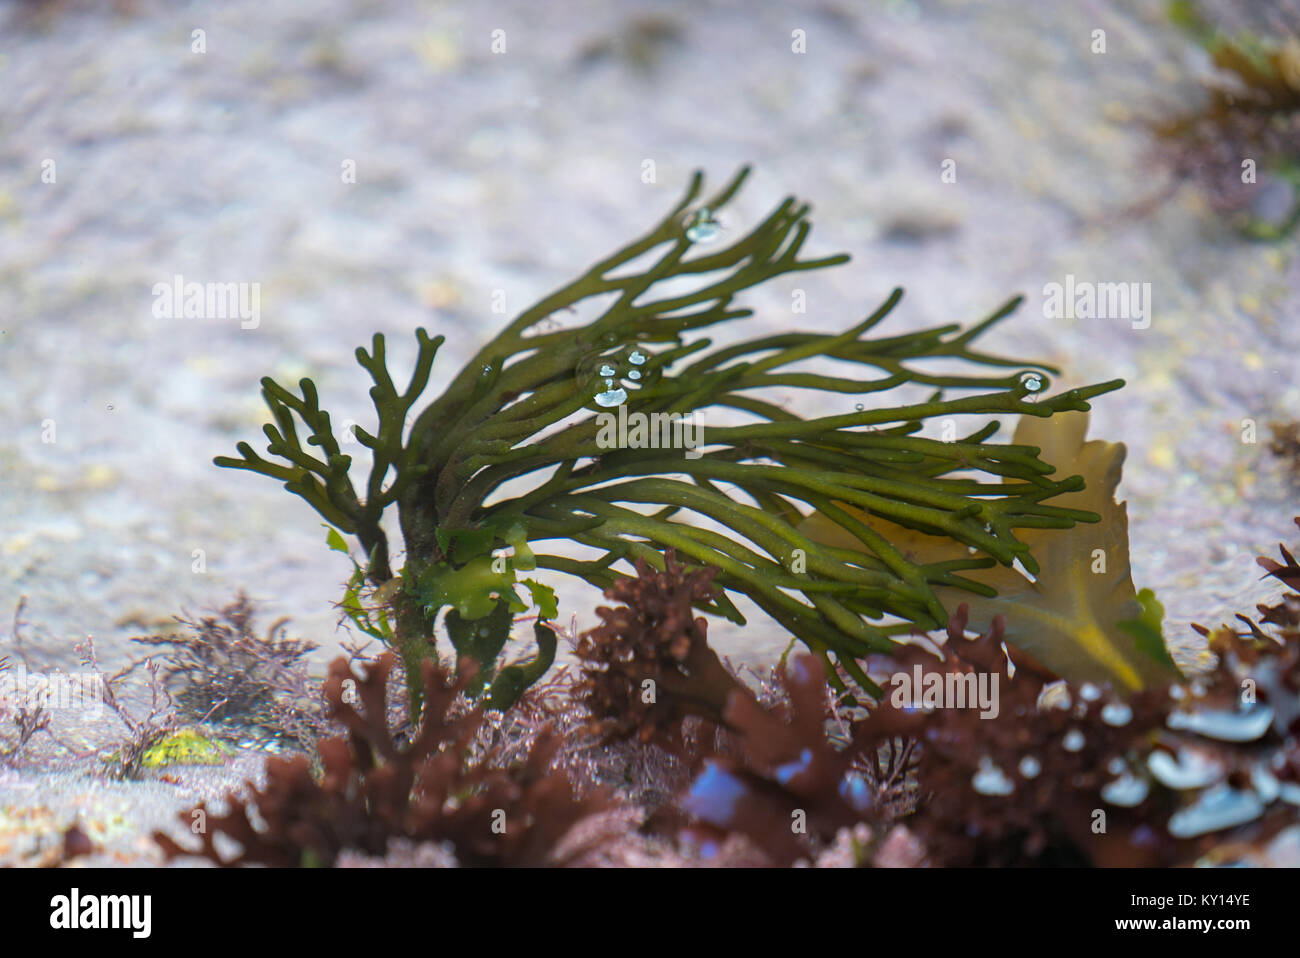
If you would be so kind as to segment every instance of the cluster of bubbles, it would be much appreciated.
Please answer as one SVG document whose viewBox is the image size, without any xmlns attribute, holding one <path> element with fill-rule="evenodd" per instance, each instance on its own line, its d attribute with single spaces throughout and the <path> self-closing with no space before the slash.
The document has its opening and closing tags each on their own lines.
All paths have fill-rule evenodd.
<svg viewBox="0 0 1300 958">
<path fill-rule="evenodd" d="M 627 382 L 637 386 L 644 385 L 645 379 L 644 367 L 648 360 L 647 355 L 638 349 L 633 349 L 625 358 L 630 367 L 624 376 L 619 373 L 619 357 L 599 357 L 595 375 L 598 381 L 598 390 L 594 397 L 595 403 L 604 408 L 616 408 L 628 400 Z"/>
</svg>

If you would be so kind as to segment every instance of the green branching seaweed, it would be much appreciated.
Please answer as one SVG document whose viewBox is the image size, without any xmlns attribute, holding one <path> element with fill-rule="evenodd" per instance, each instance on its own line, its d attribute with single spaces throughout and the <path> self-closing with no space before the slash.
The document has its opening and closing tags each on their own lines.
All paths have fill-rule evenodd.
<svg viewBox="0 0 1300 958">
<path fill-rule="evenodd" d="M 262 390 L 276 423 L 266 426 L 270 462 L 241 442 L 239 458 L 219 457 L 217 465 L 251 470 L 281 480 L 338 530 L 356 536 L 368 559 L 366 576 L 395 602 L 394 637 L 409 670 L 432 654 L 433 622 L 444 607 L 457 650 L 481 657 L 487 683 L 513 618 L 501 609 L 527 610 L 513 590 L 521 583 L 554 615 L 548 588 L 515 573 L 540 568 L 572 574 L 603 588 L 625 575 L 615 565 L 640 559 L 661 570 L 668 547 L 684 562 L 718 567 L 719 596 L 700 607 L 743 623 L 730 595 L 744 594 L 832 665 L 837 663 L 866 690 L 877 691 L 857 662 L 901 633 L 940 628 L 949 617 L 933 591 L 943 585 L 989 595 L 993 590 L 961 575 L 966 570 L 1019 562 L 1032 574 L 1038 566 L 1016 529 L 1062 529 L 1098 519 L 1094 512 L 1050 506 L 1045 500 L 1084 487 L 1081 476 L 1055 478 L 1035 447 L 991 443 L 997 420 L 948 442 L 919 435 L 928 420 L 1009 414 L 1040 417 L 1089 408 L 1089 399 L 1123 386 L 1121 379 L 1047 396 L 1049 366 L 978 353 L 973 341 L 1020 305 L 1017 297 L 968 330 L 953 323 L 900 335 L 867 338 L 900 302 L 899 289 L 868 317 L 840 334 L 788 332 L 721 347 L 685 333 L 751 316 L 732 302 L 744 290 L 782 275 L 846 263 L 847 255 L 799 258 L 810 229 L 808 207 L 788 197 L 759 224 L 727 247 L 708 252 L 693 225 L 727 205 L 749 173 L 744 168 L 719 192 L 699 204 L 703 182 L 697 172 L 684 196 L 656 227 L 522 313 L 476 354 L 402 435 L 405 416 L 426 384 L 440 340 L 418 330 L 419 354 L 407 392 L 398 394 L 385 368 L 383 336 L 356 356 L 375 382 L 371 394 L 380 422 L 377 434 L 356 433 L 375 456 L 364 499 L 357 496 L 348 477 L 352 459 L 340 452 L 311 380 L 303 379 L 299 398 L 266 378 Z M 950 537 L 971 549 L 965 558 L 922 565 L 854 516 L 863 511 L 911 529 Z M 859 411 L 804 418 L 770 400 L 773 387 L 860 397 Z M 680 425 L 707 412 L 729 422 L 707 428 L 695 448 L 666 448 L 626 427 L 630 421 Z M 814 511 L 848 531 L 864 548 L 829 547 L 802 535 L 797 526 Z M 380 517 L 395 501 L 406 552 L 406 564 L 395 578 Z M 868 397 L 907 385 L 931 387 L 928 397 L 900 405 L 866 405 Z M 553 313 L 596 309 L 590 322 L 557 329 Z M 531 666 L 510 673 L 515 684 L 536 677 L 545 648 Z M 567 540 L 586 549 L 541 553 L 539 543 Z M 961 361 L 966 374 L 930 372 L 936 361 Z M 310 429 L 305 450 L 294 426 L 295 415 Z"/>
<path fill-rule="evenodd" d="M 391 577 L 387 539 L 379 522 L 385 509 L 395 501 L 414 478 L 428 470 L 415 461 L 415 447 L 402 445 L 405 416 L 427 384 L 435 355 L 444 338 L 430 339 L 424 329 L 416 330 L 420 353 L 407 391 L 399 396 L 386 368 L 384 337 L 375 333 L 371 354 L 359 346 L 356 351 L 357 362 L 370 373 L 375 383 L 370 392 L 380 423 L 376 436 L 355 426 L 356 439 L 375 454 L 364 500 L 359 499 L 350 479 L 351 457 L 342 453 L 332 430 L 329 413 L 321 409 L 314 382 L 306 377 L 300 381 L 301 397 L 295 396 L 267 376 L 262 379 L 262 395 L 276 422 L 263 427 L 268 440 L 267 453 L 288 461 L 284 466 L 259 457 L 248 443 L 236 444 L 242 458 L 216 457 L 216 465 L 252 470 L 283 481 L 287 489 L 303 498 L 336 529 L 356 536 L 370 559 L 370 571 L 380 582 Z M 311 431 L 306 443 L 321 450 L 323 459 L 303 449 L 294 422 L 295 414 Z M 397 476 L 387 487 L 382 484 L 391 467 Z"/>
</svg>

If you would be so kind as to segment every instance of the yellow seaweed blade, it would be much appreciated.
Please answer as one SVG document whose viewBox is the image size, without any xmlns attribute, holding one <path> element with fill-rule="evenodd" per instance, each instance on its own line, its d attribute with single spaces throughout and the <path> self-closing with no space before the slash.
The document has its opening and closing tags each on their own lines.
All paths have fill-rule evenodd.
<svg viewBox="0 0 1300 958">
<path fill-rule="evenodd" d="M 1070 412 L 1046 418 L 1023 416 L 1015 433 L 1015 444 L 1039 447 L 1042 460 L 1056 466 L 1058 476 L 1083 475 L 1087 488 L 1050 499 L 1049 504 L 1096 512 L 1102 521 L 1065 530 L 1018 529 L 1016 535 L 1030 547 L 1041 568 L 1034 582 L 1014 567 L 1001 566 L 964 573 L 968 578 L 993 587 L 999 594 L 989 599 L 957 588 L 937 587 L 936 594 L 949 612 L 964 602 L 970 607 L 969 629 L 985 630 L 997 613 L 1006 615 L 1006 640 L 1066 678 L 1076 681 L 1108 682 L 1132 692 L 1173 677 L 1162 666 L 1136 648 L 1132 637 L 1116 627 L 1119 622 L 1138 617 L 1141 610 L 1131 575 L 1126 506 L 1114 500 L 1126 452 L 1124 444 L 1085 440 L 1088 418 L 1084 412 Z M 845 509 L 890 541 L 913 562 L 926 564 L 968 557 L 967 547 L 949 538 L 917 532 L 845 505 Z M 801 523 L 800 531 L 821 544 L 861 550 L 862 546 L 853 535 L 818 513 Z"/>
</svg>

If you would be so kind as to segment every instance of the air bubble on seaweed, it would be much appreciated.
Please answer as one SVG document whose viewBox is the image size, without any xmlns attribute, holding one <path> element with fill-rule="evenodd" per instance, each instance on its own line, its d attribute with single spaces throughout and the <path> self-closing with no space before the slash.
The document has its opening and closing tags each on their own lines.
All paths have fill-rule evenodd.
<svg viewBox="0 0 1300 958">
<path fill-rule="evenodd" d="M 1036 393 L 1042 390 L 1044 386 L 1044 378 L 1041 374 L 1030 371 L 1022 373 L 1019 377 L 1020 383 L 1027 392 Z"/>
<path fill-rule="evenodd" d="M 713 217 L 712 212 L 708 207 L 703 207 L 690 215 L 685 224 L 685 234 L 687 239 L 694 243 L 707 243 L 717 238 L 720 233 L 721 227 Z"/>
<path fill-rule="evenodd" d="M 606 389 L 594 397 L 596 404 L 606 408 L 616 407 L 627 401 L 627 391 L 620 387 L 615 388 L 612 379 L 605 379 Z"/>
</svg>

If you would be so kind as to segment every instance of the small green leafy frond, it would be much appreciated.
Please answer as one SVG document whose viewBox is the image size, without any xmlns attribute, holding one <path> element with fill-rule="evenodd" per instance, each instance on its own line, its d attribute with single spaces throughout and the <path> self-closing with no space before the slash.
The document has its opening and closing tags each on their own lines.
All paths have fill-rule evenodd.
<svg viewBox="0 0 1300 958">
<path fill-rule="evenodd" d="M 1016 529 L 1062 529 L 1098 519 L 1092 512 L 1047 504 L 1053 497 L 1083 488 L 1080 476 L 1057 477 L 1032 446 L 992 443 L 997 420 L 949 442 L 920 435 L 927 422 L 959 416 L 1050 415 L 1089 408 L 1089 399 L 1122 386 L 1121 379 L 1047 396 L 1050 367 L 978 352 L 973 342 L 1020 305 L 1017 297 L 968 330 L 952 323 L 901 335 L 871 336 L 902 298 L 898 290 L 861 322 L 838 334 L 788 332 L 721 347 L 688 333 L 751 316 L 733 303 L 744 290 L 782 275 L 846 263 L 847 255 L 800 258 L 809 230 L 808 207 L 789 197 L 750 231 L 723 248 L 706 247 L 699 226 L 727 205 L 749 173 L 746 169 L 701 203 L 702 175 L 655 228 L 519 315 L 474 357 L 416 419 L 403 445 L 400 424 L 426 382 L 438 342 L 419 330 L 421 350 L 410 388 L 399 397 L 383 365 L 383 337 L 357 356 L 377 384 L 372 393 L 381 423 L 377 436 L 357 432 L 376 457 L 365 500 L 358 500 L 310 379 L 302 381 L 300 399 L 265 379 L 264 393 L 278 425 L 266 427 L 272 463 L 240 443 L 241 458 L 216 461 L 280 478 L 338 529 L 359 536 L 374 582 L 390 577 L 380 515 L 395 500 L 408 555 L 404 587 L 428 621 L 450 605 L 463 643 L 471 641 L 462 620 L 489 620 L 497 603 L 513 605 L 514 568 L 561 570 L 605 588 L 622 575 L 616 564 L 641 558 L 660 570 L 666 548 L 685 560 L 718 567 L 722 594 L 704 607 L 743 622 L 730 594 L 746 596 L 826 659 L 832 654 L 865 688 L 873 688 L 855 661 L 909 630 L 940 628 L 949 618 L 934 590 L 942 585 L 988 595 L 992 590 L 960 573 L 1018 561 L 1033 574 L 1038 565 Z M 695 448 L 647 448 L 614 433 L 619 416 L 671 423 L 707 413 L 741 424 L 707 425 Z M 863 514 L 962 543 L 972 550 L 959 559 L 919 563 L 858 517 Z M 772 402 L 773 387 L 859 398 L 859 411 L 803 417 Z M 799 529 L 811 514 L 851 535 L 854 548 L 822 544 Z M 596 550 L 594 559 L 537 551 L 539 543 L 559 540 Z M 928 397 L 890 405 L 889 390 L 912 384 L 930 388 Z M 324 459 L 303 452 L 293 426 L 295 414 L 306 424 Z M 584 324 L 557 328 L 554 315 L 566 310 L 596 314 Z M 935 361 L 968 366 L 964 373 L 933 373 Z M 498 557 L 511 548 L 513 568 L 503 573 Z M 499 653 L 499 628 L 481 639 Z M 804 367 L 831 360 L 836 374 Z M 390 465 L 397 471 L 391 486 L 380 484 Z"/>
</svg>

